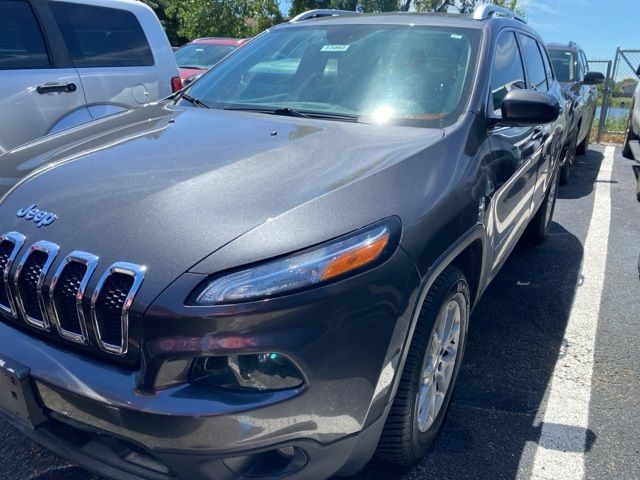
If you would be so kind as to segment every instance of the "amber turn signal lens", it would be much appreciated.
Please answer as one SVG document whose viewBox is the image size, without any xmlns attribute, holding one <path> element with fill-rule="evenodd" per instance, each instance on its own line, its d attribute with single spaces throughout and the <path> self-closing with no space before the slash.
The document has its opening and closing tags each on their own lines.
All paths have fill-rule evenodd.
<svg viewBox="0 0 640 480">
<path fill-rule="evenodd" d="M 373 261 L 379 257 L 388 243 L 389 239 L 389 235 L 387 232 L 369 243 L 359 246 L 355 249 L 342 253 L 329 263 L 321 276 L 322 281 L 327 280 L 343 274 L 363 266 Z"/>
</svg>

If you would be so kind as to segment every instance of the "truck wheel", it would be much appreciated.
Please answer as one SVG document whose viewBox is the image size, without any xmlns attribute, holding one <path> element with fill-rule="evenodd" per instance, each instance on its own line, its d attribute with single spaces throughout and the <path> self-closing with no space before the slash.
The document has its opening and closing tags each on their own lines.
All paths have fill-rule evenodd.
<svg viewBox="0 0 640 480">
<path fill-rule="evenodd" d="M 395 399 L 389 414 L 376 452 L 378 456 L 400 466 L 410 466 L 422 459 L 435 441 L 443 423 L 462 361 L 466 340 L 470 306 L 470 297 L 468 285 L 464 275 L 458 268 L 450 266 L 436 279 L 423 303 Z"/>
<path fill-rule="evenodd" d="M 573 137 L 571 142 L 565 155 L 565 160 L 564 164 L 560 170 L 560 178 L 559 180 L 561 185 L 567 184 L 569 179 L 570 173 L 576 158 L 577 140 L 578 132 L 573 136 Z"/>
<path fill-rule="evenodd" d="M 622 155 L 626 158 L 633 159 L 633 154 L 630 147 L 629 142 L 638 140 L 638 136 L 633 132 L 632 121 L 633 106 L 632 106 L 626 129 L 624 142 L 623 145 Z"/>
<path fill-rule="evenodd" d="M 546 238 L 554 212 L 557 195 L 559 179 L 559 174 L 556 174 L 550 186 L 542 204 L 535 215 L 530 222 L 525 232 L 525 240 L 534 245 L 541 244 Z"/>
</svg>

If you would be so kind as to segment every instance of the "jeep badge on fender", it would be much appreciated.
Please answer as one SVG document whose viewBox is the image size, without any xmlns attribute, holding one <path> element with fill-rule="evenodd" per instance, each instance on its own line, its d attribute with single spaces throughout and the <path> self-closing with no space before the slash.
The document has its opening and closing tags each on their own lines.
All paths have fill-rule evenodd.
<svg viewBox="0 0 640 480">
<path fill-rule="evenodd" d="M 43 226 L 49 225 L 55 221 L 58 217 L 56 214 L 52 213 L 42 210 L 38 209 L 36 204 L 33 204 L 28 207 L 24 209 L 21 209 L 16 212 L 16 216 L 28 220 L 33 220 L 39 228 Z"/>
</svg>

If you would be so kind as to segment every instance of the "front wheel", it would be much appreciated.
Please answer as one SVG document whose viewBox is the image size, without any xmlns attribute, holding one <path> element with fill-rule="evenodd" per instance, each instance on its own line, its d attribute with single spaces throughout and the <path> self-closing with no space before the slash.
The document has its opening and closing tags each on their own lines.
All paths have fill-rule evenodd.
<svg viewBox="0 0 640 480">
<path fill-rule="evenodd" d="M 556 174 L 553 179 L 542 204 L 535 215 L 530 222 L 525 232 L 525 239 L 530 243 L 534 245 L 541 244 L 546 238 L 550 226 L 554 211 L 557 197 L 559 178 L 559 174 Z"/>
<path fill-rule="evenodd" d="M 470 307 L 470 298 L 468 285 L 464 275 L 458 268 L 448 267 L 436 280 L 425 298 L 415 330 L 396 396 L 388 417 L 376 452 L 378 456 L 400 466 L 410 466 L 418 462 L 429 450 L 441 429 L 459 371 L 465 346 Z"/>
</svg>

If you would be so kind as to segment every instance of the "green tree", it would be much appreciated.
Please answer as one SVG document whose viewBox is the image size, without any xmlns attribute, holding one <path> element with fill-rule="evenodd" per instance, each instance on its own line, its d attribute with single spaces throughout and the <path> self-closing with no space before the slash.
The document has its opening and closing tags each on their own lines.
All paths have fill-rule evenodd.
<svg viewBox="0 0 640 480">
<path fill-rule="evenodd" d="M 488 0 L 292 0 L 289 15 L 294 16 L 305 11 L 315 9 L 332 8 L 365 12 L 402 11 L 407 11 L 413 6 L 417 12 L 446 12 L 450 6 L 457 7 L 461 13 L 471 13 L 477 3 L 484 3 Z M 493 0 L 491 3 L 523 13 L 522 10 L 518 5 L 518 0 Z"/>
<path fill-rule="evenodd" d="M 438 12 L 442 13 L 447 12 L 449 7 L 456 7 L 462 13 L 468 14 L 473 12 L 473 10 L 477 4 L 486 3 L 492 3 L 505 8 L 515 11 L 520 14 L 524 13 L 522 9 L 518 4 L 518 0 L 414 0 L 413 3 L 415 7 L 416 11 L 427 12 Z M 410 4 L 412 2 L 407 0 L 406 4 Z"/>
<path fill-rule="evenodd" d="M 178 20 L 175 16 L 171 16 L 167 15 L 166 9 L 172 2 L 169 0 L 140 0 L 144 3 L 150 6 L 154 11 L 158 17 L 166 33 L 171 45 L 179 45 L 189 40 L 181 36 L 177 33 L 180 26 Z"/>
<path fill-rule="evenodd" d="M 278 0 L 141 0 L 154 9 L 165 29 L 168 37 L 172 44 L 177 45 L 196 38 L 206 36 L 237 37 L 250 37 L 282 21 Z"/>
<path fill-rule="evenodd" d="M 179 24 L 178 35 L 190 39 L 205 36 L 249 37 L 272 25 L 282 21 L 277 0 L 181 0 L 172 2 L 166 9 L 166 14 L 177 17 Z"/>
</svg>

